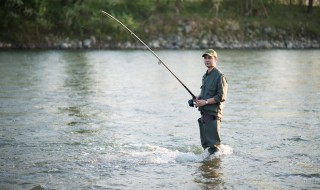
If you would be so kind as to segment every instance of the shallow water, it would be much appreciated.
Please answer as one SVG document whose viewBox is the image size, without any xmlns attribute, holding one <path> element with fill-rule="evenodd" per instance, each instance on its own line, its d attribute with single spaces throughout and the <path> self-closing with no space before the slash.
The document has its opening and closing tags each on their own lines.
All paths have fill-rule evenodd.
<svg viewBox="0 0 320 190">
<path fill-rule="evenodd" d="M 320 189 L 320 77 L 320 50 L 314 50 L 244 50 L 219 50 L 219 68 L 228 76 L 229 92 L 221 128 L 223 143 L 222 151 L 211 157 L 201 149 L 197 121 L 199 114 L 195 108 L 188 107 L 187 101 L 191 97 L 187 92 L 153 56 L 145 51 L 0 51 L 0 189 L 141 189 L 233 189 Z M 200 80 L 205 70 L 201 57 L 202 51 L 157 51 L 157 53 L 174 73 L 187 85 L 194 94 L 199 94 Z"/>
</svg>

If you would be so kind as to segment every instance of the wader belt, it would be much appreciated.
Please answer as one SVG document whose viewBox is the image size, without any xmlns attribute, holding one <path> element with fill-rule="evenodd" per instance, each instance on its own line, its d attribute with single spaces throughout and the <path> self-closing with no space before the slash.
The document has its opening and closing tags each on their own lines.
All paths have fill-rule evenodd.
<svg viewBox="0 0 320 190">
<path fill-rule="evenodd" d="M 201 112 L 201 121 L 204 123 L 209 122 L 211 120 L 220 120 L 222 119 L 216 116 L 212 115 L 211 115 Z"/>
</svg>

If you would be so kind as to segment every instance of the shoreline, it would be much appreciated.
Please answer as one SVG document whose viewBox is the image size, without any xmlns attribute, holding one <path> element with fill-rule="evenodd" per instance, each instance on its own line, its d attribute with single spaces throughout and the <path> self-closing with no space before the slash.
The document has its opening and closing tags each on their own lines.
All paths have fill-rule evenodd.
<svg viewBox="0 0 320 190">
<path fill-rule="evenodd" d="M 314 39 L 313 41 L 309 40 L 299 41 L 295 40 L 286 42 L 287 41 L 277 41 L 259 40 L 250 42 L 242 43 L 237 41 L 225 43 L 219 42 L 214 42 L 209 43 L 204 41 L 200 42 L 193 41 L 192 43 L 184 41 L 169 41 L 161 42 L 161 40 L 154 40 L 145 43 L 152 49 L 162 50 L 165 49 L 171 49 L 173 50 L 178 49 L 193 50 L 213 48 L 214 49 L 320 49 L 320 43 Z M 4 43 L 0 42 L 0 50 L 28 49 L 31 50 L 66 50 L 105 49 L 146 49 L 143 45 L 139 43 L 129 41 L 113 43 L 111 42 L 97 42 L 93 40 L 85 39 L 86 40 L 68 41 L 63 41 L 51 43 Z"/>
</svg>

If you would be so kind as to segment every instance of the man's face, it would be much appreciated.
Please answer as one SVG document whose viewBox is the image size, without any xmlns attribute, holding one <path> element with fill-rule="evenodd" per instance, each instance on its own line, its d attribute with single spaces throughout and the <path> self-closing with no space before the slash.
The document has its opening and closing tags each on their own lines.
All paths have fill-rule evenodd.
<svg viewBox="0 0 320 190">
<path fill-rule="evenodd" d="M 215 67 L 216 59 L 215 57 L 212 57 L 208 55 L 205 55 L 204 58 L 204 62 L 206 66 L 206 67 L 210 68 Z"/>
</svg>

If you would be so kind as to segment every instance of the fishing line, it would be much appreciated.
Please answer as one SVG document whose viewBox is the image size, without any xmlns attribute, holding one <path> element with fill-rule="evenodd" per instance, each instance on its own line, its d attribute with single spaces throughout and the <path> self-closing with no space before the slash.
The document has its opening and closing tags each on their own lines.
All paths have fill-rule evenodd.
<svg viewBox="0 0 320 190">
<path fill-rule="evenodd" d="M 189 93 L 192 97 L 194 99 L 196 99 L 196 97 L 186 86 L 169 68 L 167 66 L 158 56 L 150 47 L 146 44 L 133 32 L 121 22 L 117 19 L 108 13 L 102 10 L 100 12 L 109 17 L 115 21 L 123 27 L 126 31 L 130 33 L 130 35 L 141 43 L 157 58 L 159 62 L 158 63 L 163 65 L 180 83 Z"/>
</svg>

